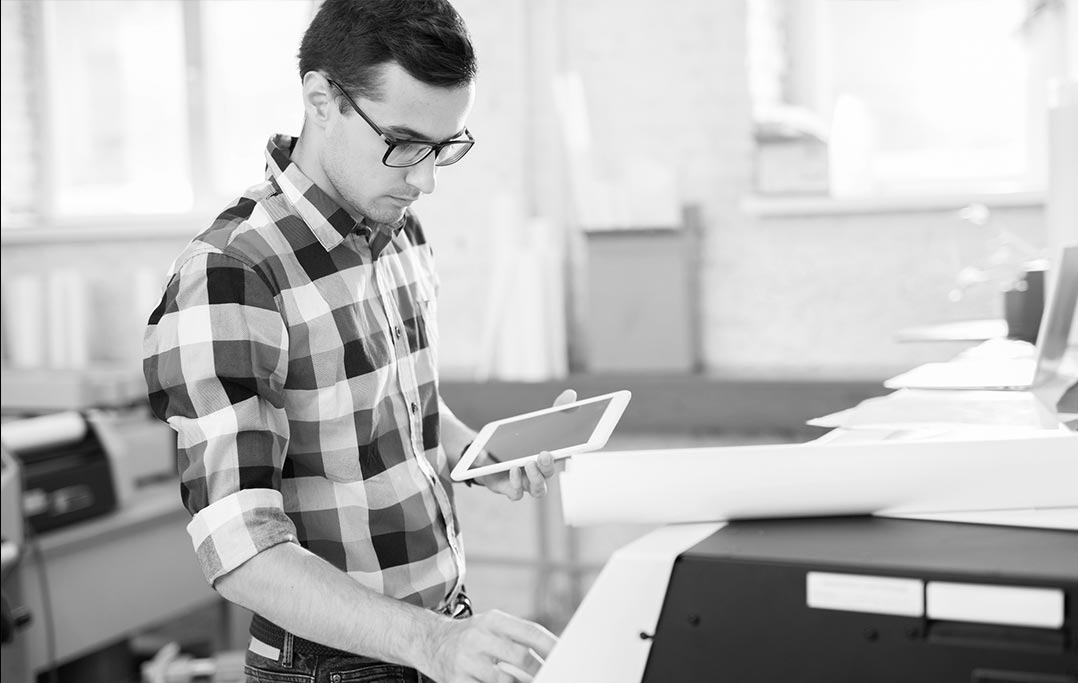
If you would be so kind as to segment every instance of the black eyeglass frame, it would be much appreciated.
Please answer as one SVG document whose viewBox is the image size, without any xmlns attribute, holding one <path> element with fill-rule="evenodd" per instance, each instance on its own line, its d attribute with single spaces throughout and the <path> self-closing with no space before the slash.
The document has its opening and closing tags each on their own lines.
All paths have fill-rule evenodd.
<svg viewBox="0 0 1078 683">
<path fill-rule="evenodd" d="M 403 138 L 395 138 L 383 132 L 381 128 L 367 115 L 363 111 L 345 89 L 333 79 L 326 77 L 327 82 L 338 90 L 355 111 L 383 140 L 387 145 L 387 150 L 382 159 L 383 165 L 392 168 L 408 168 L 422 163 L 431 153 L 435 153 L 435 166 L 448 166 L 456 163 L 465 156 L 475 144 L 475 140 L 466 127 L 463 132 L 467 139 L 455 139 L 437 143 L 426 140 Z M 428 151 L 421 157 L 412 163 L 400 165 L 389 164 L 388 159 L 398 145 L 415 144 L 429 147 Z M 442 149 L 452 146 L 459 146 L 464 144 L 468 145 L 462 153 L 450 162 L 442 164 L 438 164 L 438 155 Z"/>
</svg>

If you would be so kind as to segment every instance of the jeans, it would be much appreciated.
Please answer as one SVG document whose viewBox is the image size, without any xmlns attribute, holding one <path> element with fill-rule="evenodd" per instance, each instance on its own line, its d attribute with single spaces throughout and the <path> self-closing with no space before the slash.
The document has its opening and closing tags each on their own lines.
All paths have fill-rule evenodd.
<svg viewBox="0 0 1078 683">
<path fill-rule="evenodd" d="M 435 683 L 413 669 L 399 665 L 373 661 L 365 657 L 354 657 L 311 655 L 292 653 L 290 662 L 286 663 L 284 653 L 276 661 L 255 653 L 247 651 L 245 671 L 247 683 Z"/>
<path fill-rule="evenodd" d="M 297 639 L 290 633 L 286 632 L 256 614 L 252 626 L 251 645 L 246 653 L 245 670 L 247 683 L 437 683 L 410 667 L 383 662 L 367 657 L 330 650 L 328 654 L 309 654 L 320 651 L 300 644 L 301 653 L 296 651 Z M 467 619 L 473 615 L 471 603 L 462 590 L 451 608 L 443 612 L 454 619 Z M 278 635 L 283 639 L 279 647 L 262 642 L 259 637 L 278 643 Z"/>
</svg>

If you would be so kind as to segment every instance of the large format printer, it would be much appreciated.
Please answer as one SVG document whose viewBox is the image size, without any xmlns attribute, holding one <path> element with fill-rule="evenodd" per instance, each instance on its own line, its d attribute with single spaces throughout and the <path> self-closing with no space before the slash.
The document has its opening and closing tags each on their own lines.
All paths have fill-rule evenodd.
<svg viewBox="0 0 1078 683">
<path fill-rule="evenodd" d="M 665 681 L 949 683 L 1075 683 L 1078 679 L 1078 531 L 1028 528 L 864 516 L 743 521 L 726 524 L 678 525 L 662 528 L 616 554 L 603 571 L 536 680 L 602 682 Z"/>
</svg>

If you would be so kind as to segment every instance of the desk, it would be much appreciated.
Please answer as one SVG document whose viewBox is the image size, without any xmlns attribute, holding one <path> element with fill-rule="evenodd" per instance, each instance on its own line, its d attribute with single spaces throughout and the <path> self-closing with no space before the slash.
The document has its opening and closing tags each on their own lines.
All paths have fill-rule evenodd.
<svg viewBox="0 0 1078 683">
<path fill-rule="evenodd" d="M 137 494 L 132 503 L 111 514 L 39 536 L 39 552 L 26 550 L 18 569 L 19 601 L 30 609 L 34 618 L 30 627 L 18 633 L 14 646 L 5 646 L 4 659 L 22 659 L 22 672 L 39 672 L 49 665 L 45 624 L 47 620 L 39 574 L 39 561 L 43 561 L 52 610 L 56 663 L 64 663 L 196 609 L 220 603 L 220 597 L 205 583 L 185 529 L 189 516 L 180 503 L 176 481 L 148 486 Z M 5 661 L 5 675 L 13 663 Z"/>
</svg>

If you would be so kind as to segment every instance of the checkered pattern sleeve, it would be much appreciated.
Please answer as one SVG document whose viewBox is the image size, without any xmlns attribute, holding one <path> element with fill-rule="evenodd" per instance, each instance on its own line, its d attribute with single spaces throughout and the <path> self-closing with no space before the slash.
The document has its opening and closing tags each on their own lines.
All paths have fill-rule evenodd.
<svg viewBox="0 0 1078 683">
<path fill-rule="evenodd" d="M 177 431 L 182 500 L 194 517 L 187 527 L 206 578 L 212 583 L 266 548 L 295 539 L 295 526 L 282 508 L 281 476 L 290 428 L 284 408 L 284 386 L 288 363 L 288 337 L 270 281 L 250 264 L 204 244 L 188 253 L 179 263 L 148 326 L 145 339 L 144 370 L 153 411 Z"/>
</svg>

